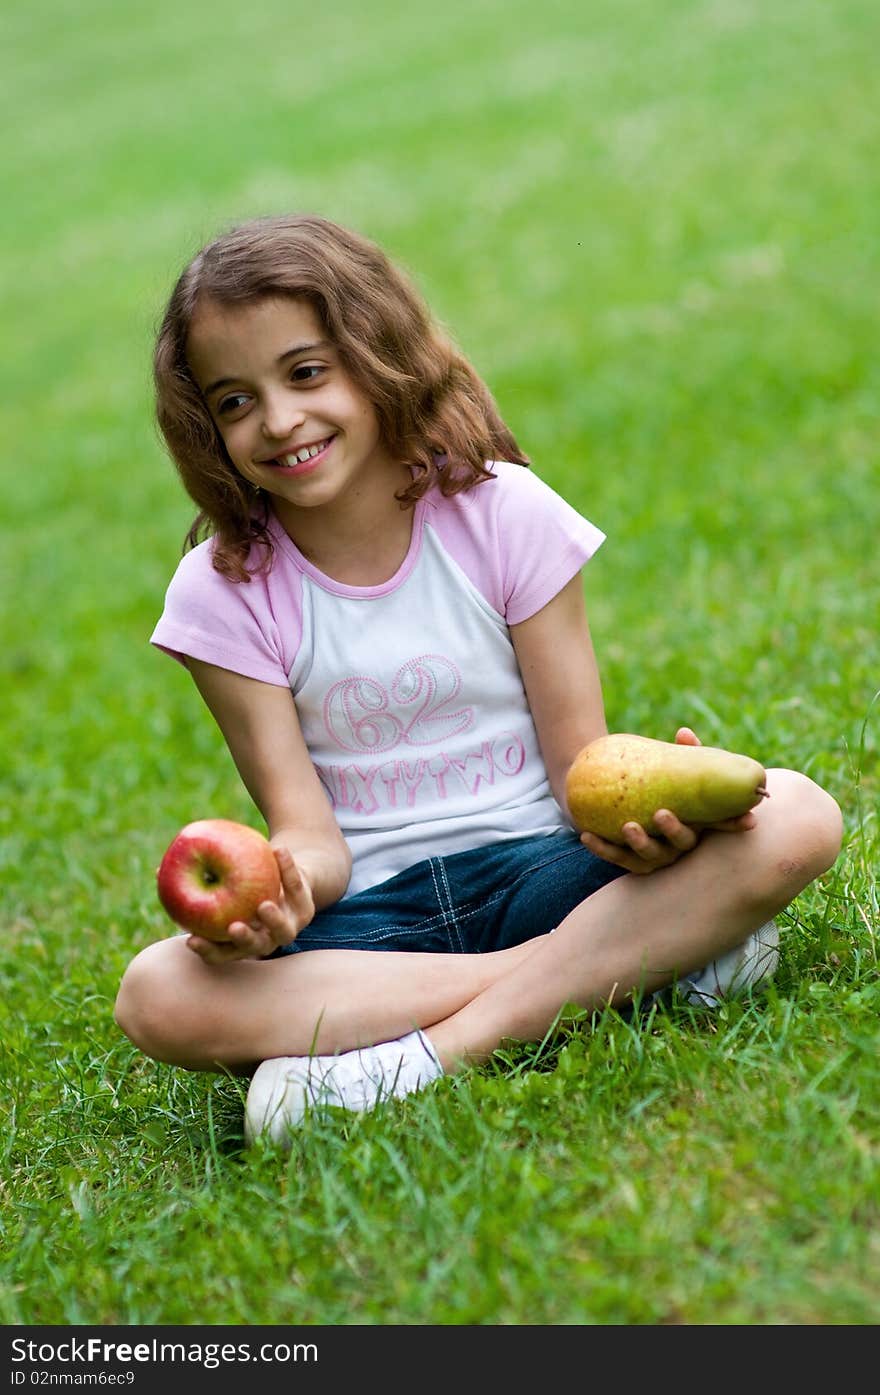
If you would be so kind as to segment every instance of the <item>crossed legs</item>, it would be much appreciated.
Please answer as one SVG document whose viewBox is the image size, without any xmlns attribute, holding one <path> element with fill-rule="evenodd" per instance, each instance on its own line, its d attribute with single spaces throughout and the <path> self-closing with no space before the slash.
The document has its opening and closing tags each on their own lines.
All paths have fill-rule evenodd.
<svg viewBox="0 0 880 1395">
<path fill-rule="evenodd" d="M 249 1071 L 268 1058 L 338 1053 L 402 1036 L 416 1028 L 426 1030 L 444 1071 L 487 1058 L 504 1039 L 539 1040 L 567 1002 L 590 1008 L 657 989 L 743 942 L 834 863 L 841 844 L 841 816 L 835 801 L 808 778 L 789 770 L 768 771 L 771 798 L 761 803 L 755 828 L 743 833 L 707 833 L 695 849 L 670 866 L 646 876 L 627 875 L 614 880 L 576 907 L 554 932 L 513 948 L 482 955 L 316 950 L 271 961 L 244 961 L 221 967 L 207 965 L 187 950 L 184 937 L 171 937 L 141 951 L 125 973 L 116 1004 L 116 1023 L 139 1048 L 155 1059 L 197 1070 Z"/>
</svg>

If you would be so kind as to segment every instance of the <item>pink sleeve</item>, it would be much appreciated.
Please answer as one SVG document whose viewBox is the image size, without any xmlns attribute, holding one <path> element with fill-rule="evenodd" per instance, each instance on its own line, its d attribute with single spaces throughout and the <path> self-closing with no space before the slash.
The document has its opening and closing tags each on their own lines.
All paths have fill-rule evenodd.
<svg viewBox="0 0 880 1395">
<path fill-rule="evenodd" d="M 267 683 L 286 687 L 301 635 L 301 593 L 298 575 L 278 574 L 274 565 L 269 573 L 256 575 L 247 583 L 234 583 L 212 568 L 209 539 L 184 555 L 167 590 L 164 609 L 149 642 L 183 664 L 189 656 Z"/>
<path fill-rule="evenodd" d="M 532 616 L 558 594 L 604 541 L 605 534 L 584 518 L 530 468 L 507 462 L 495 462 L 492 467 L 496 480 L 482 483 L 469 492 L 452 497 L 458 506 L 450 510 L 437 510 L 434 525 L 448 550 L 492 606 L 512 626 Z"/>
</svg>

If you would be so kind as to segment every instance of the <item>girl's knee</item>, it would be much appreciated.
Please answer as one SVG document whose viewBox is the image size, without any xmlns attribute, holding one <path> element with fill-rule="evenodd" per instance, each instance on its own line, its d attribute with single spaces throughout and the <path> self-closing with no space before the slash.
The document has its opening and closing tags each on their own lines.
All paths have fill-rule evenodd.
<svg viewBox="0 0 880 1395">
<path fill-rule="evenodd" d="M 192 1021 L 191 1006 L 182 1001 L 188 966 L 182 956 L 188 953 L 179 941 L 169 939 L 150 945 L 138 954 L 125 971 L 118 991 L 114 1009 L 114 1021 L 127 1038 L 145 1054 L 156 1060 L 183 1065 L 187 1055 L 187 1043 L 184 1038 Z"/>
<path fill-rule="evenodd" d="M 779 768 L 767 770 L 768 800 L 760 806 L 758 828 L 763 832 L 768 866 L 772 874 L 792 896 L 832 867 L 840 852 L 843 828 L 841 810 L 833 797 L 807 776 L 797 771 Z"/>
</svg>

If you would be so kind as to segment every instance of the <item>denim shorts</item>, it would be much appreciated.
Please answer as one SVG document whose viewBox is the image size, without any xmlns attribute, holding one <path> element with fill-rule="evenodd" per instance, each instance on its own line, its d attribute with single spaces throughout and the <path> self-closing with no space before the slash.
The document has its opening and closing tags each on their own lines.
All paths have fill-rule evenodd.
<svg viewBox="0 0 880 1395">
<path fill-rule="evenodd" d="M 421 861 L 391 878 L 320 911 L 292 944 L 280 948 L 274 955 L 333 948 L 454 953 L 484 953 L 511 947 L 549 932 L 579 903 L 622 874 L 623 870 L 598 858 L 581 844 L 575 831 L 565 830 L 554 834 L 524 837 Z"/>
</svg>

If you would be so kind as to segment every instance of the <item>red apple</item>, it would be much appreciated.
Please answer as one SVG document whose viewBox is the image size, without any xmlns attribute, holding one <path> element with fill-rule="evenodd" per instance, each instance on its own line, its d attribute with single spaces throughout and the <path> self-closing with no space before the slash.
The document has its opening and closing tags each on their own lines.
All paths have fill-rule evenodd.
<svg viewBox="0 0 880 1395">
<path fill-rule="evenodd" d="M 185 930 L 208 939 L 225 940 L 228 925 L 234 921 L 250 921 L 263 900 L 278 900 L 281 890 L 278 866 L 269 841 L 254 828 L 230 820 L 217 818 L 195 821 L 182 828 L 170 844 L 157 871 L 158 897 L 171 919 Z"/>
</svg>

